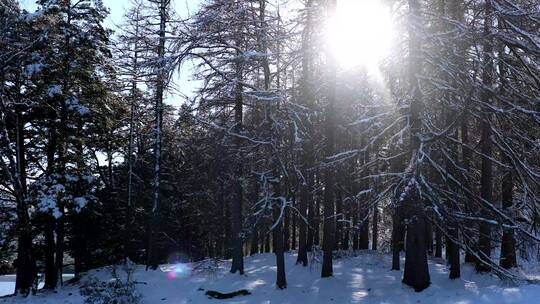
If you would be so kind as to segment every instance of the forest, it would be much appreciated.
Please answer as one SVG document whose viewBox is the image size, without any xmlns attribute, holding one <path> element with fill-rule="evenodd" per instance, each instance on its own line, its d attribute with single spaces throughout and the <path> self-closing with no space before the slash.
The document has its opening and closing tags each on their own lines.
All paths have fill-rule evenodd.
<svg viewBox="0 0 540 304">
<path fill-rule="evenodd" d="M 123 0 L 123 17 L 112 26 L 105 22 L 109 11 L 104 0 L 36 0 L 36 9 L 29 10 L 22 0 L 0 0 L 0 275 L 16 275 L 12 298 L 23 298 L 57 291 L 84 278 L 90 271 L 111 265 L 143 265 L 145 273 L 159 272 L 164 264 L 204 265 L 225 263 L 230 281 L 251 275 L 246 259 L 269 255 L 273 288 L 285 294 L 296 285 L 288 283 L 290 271 L 311 271 L 324 280 L 348 271 L 334 266 L 345 258 L 382 257 L 379 266 L 393 273 L 413 294 L 429 292 L 433 277 L 432 262 L 447 268 L 447 280 L 459 281 L 467 269 L 518 286 L 540 283 L 540 5 L 538 0 L 176 0 Z M 195 9 L 181 11 L 189 1 Z M 89 303 L 139 303 L 133 302 L 84 302 Z"/>
</svg>

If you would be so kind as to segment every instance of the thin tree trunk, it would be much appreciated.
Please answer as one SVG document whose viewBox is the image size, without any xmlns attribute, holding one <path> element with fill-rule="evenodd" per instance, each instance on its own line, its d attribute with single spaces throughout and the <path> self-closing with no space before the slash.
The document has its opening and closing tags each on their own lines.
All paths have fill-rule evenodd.
<svg viewBox="0 0 540 304">
<path fill-rule="evenodd" d="M 133 46 L 133 58 L 132 62 L 133 76 L 131 83 L 129 130 L 128 155 L 128 184 L 127 195 L 126 218 L 124 225 L 124 246 L 123 250 L 124 258 L 127 261 L 131 254 L 131 236 L 132 238 L 131 228 L 134 220 L 133 217 L 133 160 L 135 128 L 135 122 L 136 102 L 138 94 L 137 84 L 139 80 L 139 72 L 138 74 L 139 64 L 138 60 L 139 58 L 139 37 L 140 7 L 136 5 L 136 14 L 135 18 L 136 22 L 134 37 L 135 36 L 137 40 Z"/>
<path fill-rule="evenodd" d="M 436 227 L 435 232 L 435 257 L 442 258 L 442 234 L 439 227 Z"/>
<path fill-rule="evenodd" d="M 244 269 L 241 232 L 242 228 L 242 211 L 243 191 L 241 181 L 243 174 L 243 168 L 240 155 L 238 155 L 238 160 L 236 166 L 236 170 L 235 174 L 236 178 L 233 182 L 234 184 L 234 195 L 232 207 L 232 240 L 233 244 L 232 263 L 230 272 L 233 273 L 239 272 L 240 274 L 244 274 Z M 242 130 L 243 110 L 242 84 L 238 83 L 236 90 L 235 117 L 235 132 L 240 135 Z M 241 139 L 235 138 L 236 143 L 237 153 L 240 154 L 241 145 L 240 140 Z M 238 69 L 237 74 L 241 77 L 241 72 L 240 63 L 238 63 Z"/>
<path fill-rule="evenodd" d="M 493 154 L 492 148 L 490 114 L 483 114 L 480 122 L 481 142 L 480 141 L 482 155 L 481 162 L 480 196 L 487 203 L 493 203 L 492 196 L 492 163 L 491 158 Z M 493 82 L 492 78 L 493 68 L 492 50 L 493 48 L 490 36 L 491 32 L 493 7 L 490 1 L 485 1 L 484 38 L 485 40 L 483 48 L 483 64 L 484 68 L 482 76 L 484 88 L 490 88 Z M 476 260 L 476 270 L 479 272 L 486 272 L 492 270 L 488 263 L 491 257 L 491 225 L 482 221 L 479 225 L 479 233 L 478 246 L 480 258 Z M 491 93 L 485 90 L 481 95 L 481 99 L 486 104 L 491 104 Z M 485 207 L 481 211 L 482 216 L 488 216 L 488 215 Z"/>
<path fill-rule="evenodd" d="M 401 241 L 402 237 L 401 236 L 403 233 L 401 221 L 402 221 L 401 216 L 401 212 L 400 207 L 395 207 L 392 217 L 392 270 L 400 270 L 400 261 Z"/>
<path fill-rule="evenodd" d="M 45 222 L 44 231 L 45 245 L 44 249 L 45 261 L 45 276 L 44 289 L 52 290 L 56 288 L 57 284 L 57 277 L 55 261 L 55 248 L 56 248 L 54 232 L 55 228 L 55 218 L 50 214 L 45 214 Z M 47 149 L 47 175 L 51 176 L 55 169 L 55 158 L 54 158 L 57 142 L 57 134 L 52 125 L 49 128 L 49 137 Z M 52 117 L 56 116 L 53 112 Z"/>
<path fill-rule="evenodd" d="M 296 213 L 292 213 L 292 225 L 291 244 L 291 250 L 296 250 L 297 248 L 297 217 Z M 295 205 L 296 207 L 296 204 Z"/>
<path fill-rule="evenodd" d="M 159 62 L 159 68 L 157 76 L 155 103 L 155 113 L 156 117 L 155 128 L 154 157 L 154 171 L 153 194 L 152 216 L 149 229 L 148 253 L 147 260 L 147 269 L 150 268 L 156 270 L 158 266 L 160 258 L 158 254 L 157 241 L 160 219 L 161 197 L 161 171 L 162 149 L 162 136 L 163 114 L 163 101 L 166 78 L 167 78 L 164 61 L 165 53 L 165 42 L 167 15 L 169 0 L 161 0 L 159 3 L 159 15 L 160 21 L 159 38 L 159 42 L 157 50 L 157 58 Z"/>
<path fill-rule="evenodd" d="M 307 252 L 311 250 L 312 242 L 312 230 L 308 225 L 313 225 L 313 215 L 312 211 L 313 199 L 311 191 L 311 187 L 313 182 L 312 173 L 307 170 L 312 170 L 313 162 L 311 138 L 303 141 L 302 150 L 302 154 L 304 178 L 300 184 L 300 195 L 298 223 L 298 254 L 296 264 L 300 263 L 304 266 L 308 266 Z M 306 26 L 302 34 L 302 95 L 306 102 L 306 107 L 311 107 L 311 50 L 311 35 L 312 13 L 311 7 L 314 0 L 308 0 L 305 7 L 307 12 L 306 21 Z M 312 132 L 312 126 L 308 124 L 309 131 Z"/>
<path fill-rule="evenodd" d="M 373 216 L 372 221 L 373 219 L 372 226 L 372 245 L 371 249 L 375 251 L 377 250 L 378 244 L 378 227 L 379 215 L 378 204 L 375 204 L 373 208 Z"/>
<path fill-rule="evenodd" d="M 274 210 L 274 220 L 277 224 L 274 228 L 274 235 L 276 247 L 275 249 L 277 270 L 276 286 L 280 289 L 285 289 L 287 286 L 285 271 L 284 252 L 284 244 L 282 224 L 283 219 L 279 218 L 280 214 L 280 210 L 279 206 L 275 206 L 273 210 Z"/>
<path fill-rule="evenodd" d="M 366 206 L 360 206 L 360 221 L 361 221 L 359 237 L 359 249 L 364 250 L 369 249 L 369 211 Z M 369 163 L 369 149 L 367 149 L 363 154 L 361 159 L 362 165 Z M 362 191 L 369 189 L 369 184 L 366 180 L 362 180 Z M 369 171 L 365 168 L 362 173 L 362 179 L 369 175 Z M 362 140 L 362 147 L 364 144 L 364 140 Z"/>
<path fill-rule="evenodd" d="M 323 250 L 323 260 L 321 274 L 321 278 L 333 276 L 333 271 L 332 253 L 335 242 L 334 211 L 335 170 L 331 164 L 324 168 L 324 205 Z M 327 50 L 327 63 L 328 71 L 327 80 L 326 99 L 327 103 L 325 111 L 325 136 L 326 142 L 324 150 L 324 156 L 329 157 L 335 153 L 336 116 L 335 111 L 336 89 L 336 60 L 330 50 Z M 329 16 L 334 16 L 337 4 L 336 0 L 330 0 L 328 4 L 328 12 Z"/>
<path fill-rule="evenodd" d="M 342 241 L 343 221 L 344 217 L 343 213 L 342 192 L 339 188 L 338 188 L 336 192 L 336 206 L 335 225 L 336 229 L 335 234 L 335 250 L 339 250 L 340 248 L 340 242 Z"/>
<path fill-rule="evenodd" d="M 503 232 L 501 246 L 500 266 L 506 269 L 517 267 L 516 252 L 516 242 L 514 236 L 514 230 L 511 228 L 503 228 Z M 513 174 L 510 169 L 505 172 L 503 177 L 502 184 L 501 195 L 502 193 L 502 206 L 504 211 L 508 211 L 513 205 Z"/>
</svg>

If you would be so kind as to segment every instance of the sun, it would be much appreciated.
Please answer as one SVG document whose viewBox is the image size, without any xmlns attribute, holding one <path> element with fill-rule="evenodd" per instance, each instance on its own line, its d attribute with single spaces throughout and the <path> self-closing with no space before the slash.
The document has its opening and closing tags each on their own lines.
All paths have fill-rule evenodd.
<svg viewBox="0 0 540 304">
<path fill-rule="evenodd" d="M 328 20 L 327 31 L 327 41 L 337 61 L 341 66 L 349 68 L 362 66 L 371 71 L 377 71 L 379 63 L 389 54 L 393 35 L 392 20 L 390 8 L 381 3 L 381 0 L 338 0 L 335 15 Z"/>
</svg>

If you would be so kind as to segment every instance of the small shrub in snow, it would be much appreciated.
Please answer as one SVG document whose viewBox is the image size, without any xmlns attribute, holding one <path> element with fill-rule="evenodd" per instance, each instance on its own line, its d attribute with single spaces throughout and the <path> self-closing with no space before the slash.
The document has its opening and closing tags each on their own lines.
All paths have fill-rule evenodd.
<svg viewBox="0 0 540 304">
<path fill-rule="evenodd" d="M 88 279 L 88 280 L 81 288 L 81 293 L 85 298 L 85 303 L 90 304 L 137 304 L 141 302 L 141 295 L 136 290 L 135 283 L 132 279 L 133 268 L 127 267 L 125 269 L 127 275 L 124 281 L 117 275 L 115 267 L 113 270 L 113 278 L 108 281 L 102 281 L 94 277 Z"/>
<path fill-rule="evenodd" d="M 194 265 L 192 271 L 192 275 L 202 275 L 207 276 L 213 279 L 217 278 L 217 276 L 219 272 L 219 270 L 223 263 L 224 262 L 217 258 L 210 258 L 194 263 Z"/>
<path fill-rule="evenodd" d="M 313 269 L 313 267 L 321 265 L 323 260 L 323 250 L 318 246 L 313 246 L 311 251 L 310 254 L 310 261 L 309 266 L 310 264 L 310 269 Z"/>
</svg>

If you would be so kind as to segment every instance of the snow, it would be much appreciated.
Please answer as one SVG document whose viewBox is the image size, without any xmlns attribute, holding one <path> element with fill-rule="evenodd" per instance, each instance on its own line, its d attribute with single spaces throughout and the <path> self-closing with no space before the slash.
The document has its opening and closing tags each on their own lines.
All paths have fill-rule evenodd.
<svg viewBox="0 0 540 304">
<path fill-rule="evenodd" d="M 137 289 L 143 296 L 142 303 L 303 303 L 429 303 L 437 304 L 450 303 L 470 304 L 477 303 L 537 303 L 540 293 L 540 285 L 524 285 L 514 286 L 506 284 L 490 274 L 477 275 L 472 266 L 463 265 L 461 279 L 453 280 L 448 279 L 448 270 L 443 260 L 439 259 L 430 260 L 431 286 L 419 294 L 401 283 L 402 271 L 390 271 L 391 257 L 387 255 L 366 251 L 353 256 L 346 256 L 334 258 L 334 276 L 330 278 L 320 279 L 320 265 L 305 267 L 295 264 L 296 254 L 286 254 L 286 268 L 288 287 L 284 290 L 278 290 L 274 285 L 276 275 L 275 258 L 274 254 L 262 254 L 245 258 L 246 272 L 244 276 L 228 273 L 230 261 L 224 262 L 214 274 L 192 273 L 193 265 L 162 265 L 158 270 L 146 272 L 143 266 L 137 266 L 134 276 L 137 283 Z M 3 298 L 0 303 L 42 303 L 46 304 L 61 303 L 83 303 L 84 299 L 80 295 L 77 286 L 66 286 L 56 293 L 40 294 L 23 299 L 19 298 Z M 253 294 L 226 300 L 208 299 L 204 294 L 206 290 L 214 290 L 225 293 L 239 290 L 247 289 Z M 91 271 L 89 275 L 105 280 L 110 278 L 110 267 Z M 170 275 L 170 270 L 175 270 L 176 275 Z"/>
<path fill-rule="evenodd" d="M 62 91 L 62 86 L 58 85 L 53 85 L 49 87 L 47 91 L 47 95 L 50 97 L 52 97 L 57 94 L 60 94 Z"/>
<path fill-rule="evenodd" d="M 87 199 L 84 197 L 77 197 L 73 199 L 76 205 L 76 212 L 80 212 L 87 204 Z"/>
<path fill-rule="evenodd" d="M 80 102 L 77 98 L 73 97 L 70 97 L 66 99 L 66 104 L 70 110 L 78 112 L 81 116 L 84 115 L 88 114 L 90 111 L 86 106 L 80 104 Z"/>
<path fill-rule="evenodd" d="M 15 284 L 14 282 L 8 282 L 0 281 L 0 297 L 6 295 L 13 293 L 14 288 Z M 1 303 L 1 299 L 0 301 Z"/>
<path fill-rule="evenodd" d="M 44 66 L 43 64 L 39 63 L 33 63 L 35 64 L 30 64 L 25 66 L 26 75 L 30 77 L 37 73 L 41 72 L 43 70 Z"/>
</svg>

